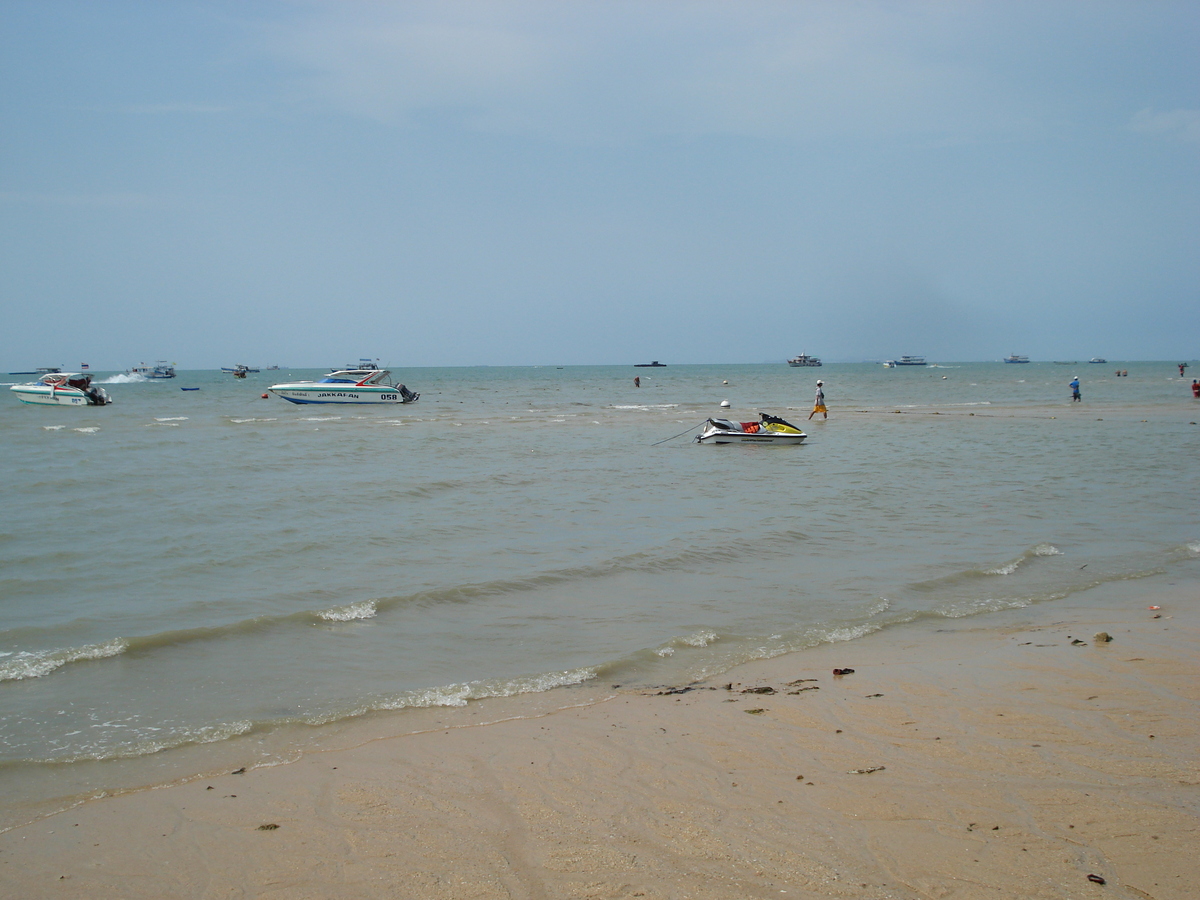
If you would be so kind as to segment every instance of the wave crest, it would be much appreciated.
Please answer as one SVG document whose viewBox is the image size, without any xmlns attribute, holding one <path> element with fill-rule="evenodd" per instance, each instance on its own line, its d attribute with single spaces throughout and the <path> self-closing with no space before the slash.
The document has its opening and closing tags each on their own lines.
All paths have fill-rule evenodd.
<svg viewBox="0 0 1200 900">
<path fill-rule="evenodd" d="M 377 615 L 377 602 L 373 600 L 367 600 L 322 611 L 316 614 L 320 619 L 331 622 L 342 622 L 372 618 Z"/>
<path fill-rule="evenodd" d="M 82 647 L 40 651 L 24 651 L 18 652 L 0 662 L 0 681 L 19 680 L 41 677 L 54 671 L 63 666 L 74 662 L 101 659 L 116 656 L 126 651 L 129 645 L 126 640 L 119 638 L 98 644 L 86 645 Z"/>
</svg>

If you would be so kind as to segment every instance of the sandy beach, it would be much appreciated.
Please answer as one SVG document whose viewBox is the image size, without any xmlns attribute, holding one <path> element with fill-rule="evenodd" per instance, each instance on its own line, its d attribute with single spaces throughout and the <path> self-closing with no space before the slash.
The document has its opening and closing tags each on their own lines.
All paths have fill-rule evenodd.
<svg viewBox="0 0 1200 900">
<path fill-rule="evenodd" d="M 708 683 L 655 689 L 615 687 L 604 700 L 481 726 L 468 724 L 480 707 L 448 711 L 436 731 L 385 738 L 386 716 L 354 748 L 309 753 L 297 762 L 100 799 L 0 836 L 0 870 L 10 896 L 116 898 L 190 897 L 375 898 L 1127 897 L 1164 899 L 1196 896 L 1192 855 L 1199 846 L 1200 604 L 1195 585 L 1148 580 L 1104 587 L 1104 603 L 1066 601 L 973 620 L 927 620 L 853 641 L 746 665 Z"/>
</svg>

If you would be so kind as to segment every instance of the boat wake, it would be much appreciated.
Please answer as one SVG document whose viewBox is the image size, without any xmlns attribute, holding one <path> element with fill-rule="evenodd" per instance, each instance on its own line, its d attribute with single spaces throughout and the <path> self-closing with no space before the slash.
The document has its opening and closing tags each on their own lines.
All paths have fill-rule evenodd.
<svg viewBox="0 0 1200 900">
<path fill-rule="evenodd" d="M 138 373 L 120 373 L 96 382 L 99 384 L 124 384 L 143 383 L 151 380 Z"/>
</svg>

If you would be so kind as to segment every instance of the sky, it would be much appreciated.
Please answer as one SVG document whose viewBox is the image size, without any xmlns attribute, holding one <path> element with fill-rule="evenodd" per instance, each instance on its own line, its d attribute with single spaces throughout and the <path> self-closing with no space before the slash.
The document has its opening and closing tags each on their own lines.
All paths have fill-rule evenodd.
<svg viewBox="0 0 1200 900">
<path fill-rule="evenodd" d="M 0 0 L 0 369 L 58 365 L 114 371 L 160 359 L 198 370 L 236 364 L 328 367 L 365 356 L 407 366 L 778 362 L 803 351 L 833 362 L 921 355 L 940 361 L 991 360 L 1016 352 L 1037 359 L 1196 359 L 1200 350 L 1200 5 L 1193 2 L 929 2 L 637 0 L 510 2 Z"/>
</svg>

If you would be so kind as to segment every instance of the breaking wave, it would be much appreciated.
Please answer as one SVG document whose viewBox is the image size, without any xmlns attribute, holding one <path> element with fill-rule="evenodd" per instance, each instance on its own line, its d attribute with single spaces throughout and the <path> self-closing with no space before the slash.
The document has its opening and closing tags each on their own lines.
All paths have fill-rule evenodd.
<svg viewBox="0 0 1200 900">
<path fill-rule="evenodd" d="M 107 658 L 119 655 L 127 650 L 129 645 L 125 640 L 117 638 L 104 643 L 87 645 L 80 647 L 38 651 L 16 651 L 0 657 L 0 682 L 42 677 L 69 663 Z"/>
<path fill-rule="evenodd" d="M 377 616 L 377 605 L 375 600 L 369 600 L 323 611 L 316 614 L 322 620 L 333 622 L 341 622 L 371 618 Z"/>
<path fill-rule="evenodd" d="M 983 570 L 984 575 L 1010 575 L 1017 571 L 1023 563 L 1030 559 L 1044 557 L 1063 555 L 1058 548 L 1048 543 L 1040 543 L 1024 553 L 1016 559 L 1007 563 Z"/>
</svg>

